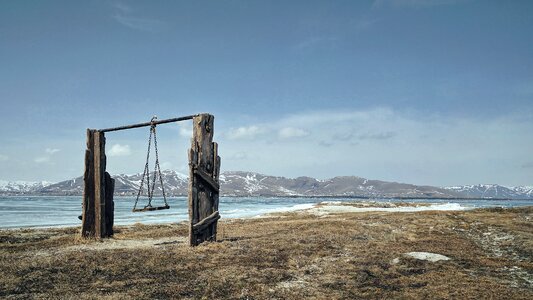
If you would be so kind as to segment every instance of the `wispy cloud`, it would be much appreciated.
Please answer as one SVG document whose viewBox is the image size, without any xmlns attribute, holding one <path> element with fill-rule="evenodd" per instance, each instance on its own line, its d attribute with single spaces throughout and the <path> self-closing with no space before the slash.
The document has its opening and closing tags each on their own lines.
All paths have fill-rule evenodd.
<svg viewBox="0 0 533 300">
<path fill-rule="evenodd" d="M 45 154 L 40 156 L 39 156 L 34 159 L 34 162 L 39 164 L 46 163 L 50 163 L 51 161 L 52 156 L 62 150 L 54 148 L 47 148 L 44 150 Z"/>
<path fill-rule="evenodd" d="M 134 10 L 130 6 L 124 3 L 119 2 L 115 2 L 114 4 L 113 2 L 113 7 L 114 7 L 119 11 L 123 13 L 130 13 Z"/>
<path fill-rule="evenodd" d="M 177 125 L 179 132 L 180 137 L 191 138 L 193 129 L 192 128 L 192 124 L 189 122 L 178 122 Z"/>
<path fill-rule="evenodd" d="M 45 163 L 50 162 L 50 156 L 41 156 L 36 158 L 35 157 L 34 162 L 39 163 Z"/>
<path fill-rule="evenodd" d="M 165 28 L 166 23 L 158 19 L 135 15 L 135 9 L 128 5 L 123 3 L 118 2 L 113 4 L 116 12 L 112 17 L 120 24 L 129 28 L 142 31 L 149 32 L 158 32 Z"/>
<path fill-rule="evenodd" d="M 52 155 L 60 151 L 60 149 L 51 148 L 47 148 L 46 150 L 45 148 L 45 152 L 48 154 Z"/>
<path fill-rule="evenodd" d="M 279 130 L 278 134 L 280 138 L 284 139 L 297 138 L 304 137 L 309 135 L 309 132 L 305 130 L 299 128 L 291 127 L 284 127 Z"/>
<path fill-rule="evenodd" d="M 483 182 L 497 182 L 505 184 L 523 181 L 523 177 L 532 169 L 530 154 L 526 149 L 533 149 L 533 141 L 529 137 L 533 124 L 529 119 L 511 115 L 490 119 L 461 118 L 449 116 L 429 115 L 416 112 L 398 111 L 385 107 L 365 110 L 319 111 L 294 114 L 264 123 L 245 125 L 232 130 L 230 135 L 224 135 L 219 140 L 222 157 L 227 157 L 225 168 L 235 170 L 252 170 L 270 174 L 283 174 L 287 176 L 309 175 L 323 178 L 345 174 L 423 184 L 449 185 L 454 184 L 471 184 Z M 243 151 L 242 159 L 238 159 L 234 154 Z M 290 138 L 306 137 L 290 143 Z M 506 147 L 494 147 L 494 145 L 506 145 Z"/>
<path fill-rule="evenodd" d="M 127 16 L 118 14 L 113 16 L 114 19 L 121 24 L 127 27 L 138 30 L 149 32 L 156 32 L 161 31 L 164 27 L 165 23 L 159 20 L 139 17 Z"/>
<path fill-rule="evenodd" d="M 353 26 L 357 32 L 360 32 L 365 31 L 369 29 L 381 20 L 377 18 L 362 17 L 353 22 Z"/>
<path fill-rule="evenodd" d="M 0 161 L 5 161 L 9 160 L 9 157 L 6 155 L 0 154 Z"/>
<path fill-rule="evenodd" d="M 358 135 L 357 138 L 363 140 L 386 140 L 391 138 L 395 136 L 396 134 L 397 133 L 390 131 L 386 131 L 388 132 L 369 133 L 366 133 Z"/>
<path fill-rule="evenodd" d="M 229 139 L 233 140 L 244 139 L 253 139 L 262 134 L 265 133 L 265 129 L 255 125 L 251 125 L 253 126 L 246 126 L 235 128 L 230 129 L 227 133 L 226 135 Z"/>
<path fill-rule="evenodd" d="M 126 145 L 114 144 L 111 148 L 109 152 L 109 156 L 127 156 L 131 155 L 131 150 L 129 145 Z"/>
<path fill-rule="evenodd" d="M 374 8 L 378 8 L 390 6 L 397 7 L 410 7 L 419 8 L 435 6 L 447 5 L 451 5 L 463 2 L 470 1 L 468 0 L 375 0 L 372 6 Z"/>
</svg>

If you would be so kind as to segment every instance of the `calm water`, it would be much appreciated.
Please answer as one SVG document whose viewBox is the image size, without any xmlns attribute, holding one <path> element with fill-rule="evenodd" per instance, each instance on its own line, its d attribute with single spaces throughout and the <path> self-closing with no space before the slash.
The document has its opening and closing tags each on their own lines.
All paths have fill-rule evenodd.
<svg viewBox="0 0 533 300">
<path fill-rule="evenodd" d="M 37 227 L 75 226 L 81 223 L 77 217 L 81 214 L 81 197 L 44 197 L 40 196 L 30 197 L 17 196 L 13 197 L 0 197 L 0 228 Z M 220 199 L 219 210 L 223 218 L 243 218 L 252 217 L 269 213 L 296 210 L 310 207 L 314 204 L 326 201 L 339 201 L 343 202 L 366 201 L 365 200 L 338 198 L 296 198 L 222 197 Z M 171 208 L 167 210 L 138 213 L 131 212 L 135 199 L 131 197 L 115 197 L 115 224 L 120 225 L 139 223 L 172 223 L 188 220 L 187 197 L 175 197 L 167 199 Z M 381 200 L 377 199 L 370 201 L 392 202 L 433 203 L 437 204 L 458 203 L 462 208 L 491 207 L 505 207 L 528 206 L 533 205 L 533 201 L 521 200 L 455 200 L 451 201 L 447 200 L 420 199 L 406 200 Z M 154 205 L 162 204 L 162 198 L 153 198 Z M 140 198 L 138 207 L 146 205 Z"/>
</svg>

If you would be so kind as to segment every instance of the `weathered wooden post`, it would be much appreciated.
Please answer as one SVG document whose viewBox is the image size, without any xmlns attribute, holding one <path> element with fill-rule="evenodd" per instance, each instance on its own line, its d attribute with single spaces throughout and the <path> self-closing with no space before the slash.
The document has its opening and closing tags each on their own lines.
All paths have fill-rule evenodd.
<svg viewBox="0 0 533 300">
<path fill-rule="evenodd" d="M 87 149 L 85 155 L 84 190 L 83 199 L 81 236 L 86 238 L 90 237 L 103 238 L 113 235 L 114 201 L 113 203 L 114 181 L 106 171 L 105 141 L 105 137 L 103 132 L 96 130 L 87 129 Z"/>
<path fill-rule="evenodd" d="M 219 181 L 220 159 L 218 155 L 218 144 L 213 142 L 214 128 L 214 116 L 209 114 L 201 114 L 193 117 L 193 136 L 191 140 L 191 148 L 189 151 L 189 189 L 188 193 L 190 229 L 189 234 L 190 245 L 195 246 L 205 241 L 216 241 L 217 226 L 217 222 L 220 217 L 218 210 L 219 198 Z"/>
</svg>

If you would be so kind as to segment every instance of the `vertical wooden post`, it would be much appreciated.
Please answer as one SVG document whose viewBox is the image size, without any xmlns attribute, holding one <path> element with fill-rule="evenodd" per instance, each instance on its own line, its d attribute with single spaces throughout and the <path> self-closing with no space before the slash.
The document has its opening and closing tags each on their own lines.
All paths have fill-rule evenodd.
<svg viewBox="0 0 533 300">
<path fill-rule="evenodd" d="M 105 172 L 105 220 L 106 236 L 113 236 L 114 212 L 114 204 L 113 197 L 115 184 L 115 180 L 112 178 L 108 172 Z"/>
<path fill-rule="evenodd" d="M 90 237 L 103 238 L 113 235 L 113 211 L 114 207 L 113 202 L 114 181 L 106 171 L 105 141 L 105 137 L 103 132 L 87 129 L 87 149 L 85 155 L 84 190 L 83 200 L 82 223 L 82 229 L 81 233 L 82 237 Z"/>
<path fill-rule="evenodd" d="M 220 217 L 218 210 L 219 194 L 219 180 L 220 158 L 218 155 L 218 147 L 217 143 L 212 142 L 214 133 L 214 116 L 207 114 L 202 114 L 193 118 L 193 136 L 191 140 L 191 148 L 189 151 L 189 214 L 190 226 L 189 235 L 190 245 L 195 246 L 205 241 L 216 241 L 217 221 Z"/>
<path fill-rule="evenodd" d="M 94 140 L 94 131 L 87 128 L 87 149 L 85 153 L 85 167 L 83 180 L 84 180 L 83 206 L 82 209 L 82 228 L 81 233 L 82 237 L 90 237 L 95 235 L 94 228 L 95 217 L 94 213 L 95 211 L 94 207 L 95 203 L 94 196 Z"/>
</svg>

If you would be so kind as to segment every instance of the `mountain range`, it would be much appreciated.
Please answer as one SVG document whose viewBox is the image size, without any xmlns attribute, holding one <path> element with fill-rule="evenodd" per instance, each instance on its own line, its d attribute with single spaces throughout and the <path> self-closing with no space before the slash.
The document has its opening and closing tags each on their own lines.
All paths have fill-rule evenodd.
<svg viewBox="0 0 533 300">
<path fill-rule="evenodd" d="M 495 184 L 486 184 L 444 187 L 425 186 L 376 180 L 371 180 L 354 176 L 342 176 L 324 180 L 308 177 L 288 178 L 264 175 L 252 172 L 233 171 L 220 174 L 221 196 L 279 196 L 336 197 L 385 198 L 442 198 L 446 199 L 461 198 L 512 199 L 533 199 L 533 187 L 507 187 Z M 7 195 L 83 195 L 83 177 L 72 179 L 56 183 L 14 181 L 16 182 L 0 181 L 0 194 Z M 171 170 L 162 171 L 166 194 L 172 196 L 187 196 L 188 176 Z M 136 195 L 142 178 L 142 174 L 136 174 L 130 175 L 121 174 L 112 176 L 115 180 L 115 195 Z M 161 195 L 160 185 L 156 184 L 155 195 Z"/>
</svg>

